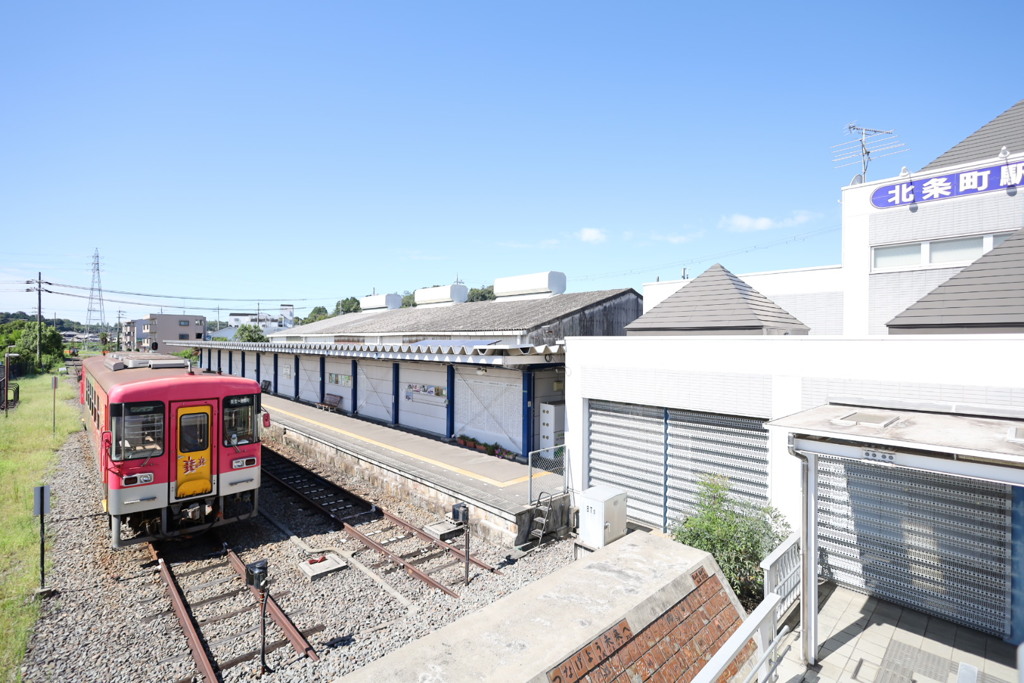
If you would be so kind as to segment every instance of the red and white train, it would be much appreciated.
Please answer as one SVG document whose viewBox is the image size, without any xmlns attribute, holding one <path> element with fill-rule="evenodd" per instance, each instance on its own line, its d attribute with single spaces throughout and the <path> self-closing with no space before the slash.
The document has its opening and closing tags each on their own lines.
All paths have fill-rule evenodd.
<svg viewBox="0 0 1024 683">
<path fill-rule="evenodd" d="M 251 379 L 194 371 L 187 360 L 175 356 L 146 353 L 115 353 L 83 360 L 80 393 L 95 450 L 103 495 L 103 508 L 109 517 L 112 547 L 117 548 L 132 544 L 196 533 L 209 528 L 253 517 L 258 513 L 258 491 L 261 481 L 261 449 L 260 440 L 261 392 L 259 384 Z M 269 414 L 262 413 L 264 426 L 269 426 Z"/>
</svg>

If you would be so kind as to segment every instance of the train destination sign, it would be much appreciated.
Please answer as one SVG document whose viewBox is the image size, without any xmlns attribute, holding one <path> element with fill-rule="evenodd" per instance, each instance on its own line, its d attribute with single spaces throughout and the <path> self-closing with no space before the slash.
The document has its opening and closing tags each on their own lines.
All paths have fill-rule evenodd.
<svg viewBox="0 0 1024 683">
<path fill-rule="evenodd" d="M 1019 186 L 1024 180 L 1024 162 L 1002 164 L 979 169 L 917 179 L 880 187 L 872 193 L 871 202 L 875 208 L 888 208 L 989 192 Z"/>
</svg>

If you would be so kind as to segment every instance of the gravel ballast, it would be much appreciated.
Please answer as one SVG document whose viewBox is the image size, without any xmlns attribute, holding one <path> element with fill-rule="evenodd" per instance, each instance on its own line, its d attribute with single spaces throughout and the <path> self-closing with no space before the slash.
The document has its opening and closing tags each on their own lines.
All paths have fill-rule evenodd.
<svg viewBox="0 0 1024 683">
<path fill-rule="evenodd" d="M 259 681 L 318 681 L 335 679 L 385 655 L 572 562 L 571 541 L 549 543 L 511 564 L 506 560 L 510 550 L 471 539 L 472 555 L 502 570 L 496 575 L 472 566 L 470 586 L 461 586 L 462 565 L 448 570 L 440 577 L 462 597 L 456 599 L 407 576 L 404 572 L 370 568 L 378 559 L 264 477 L 260 498 L 261 515 L 252 521 L 221 527 L 216 533 L 246 561 L 268 560 L 271 594 L 302 630 L 324 627 L 308 637 L 321 659 L 317 663 L 297 655 L 289 646 L 267 654 L 270 672 Z M 25 681 L 155 681 L 200 680 L 154 564 L 141 544 L 114 551 L 110 548 L 106 516 L 101 512 L 93 452 L 84 432 L 72 436 L 61 450 L 51 481 L 53 512 L 46 520 L 49 539 L 47 585 L 58 593 L 44 600 L 42 613 L 24 659 L 22 673 Z M 253 602 L 243 591 L 231 598 L 195 607 L 200 619 L 237 613 L 220 621 L 211 619 L 202 629 L 219 662 L 259 648 L 258 610 L 246 608 Z M 231 573 L 222 559 L 183 544 L 177 550 L 174 543 L 163 545 L 191 603 L 224 591 Z M 284 454 L 419 527 L 440 519 L 358 481 L 304 462 L 295 454 Z M 332 551 L 354 563 L 312 582 L 299 570 L 299 564 Z M 257 680 L 259 657 L 222 672 L 224 681 Z M 283 636 L 268 617 L 266 638 L 268 645 Z M 375 522 L 359 529 L 373 532 Z"/>
</svg>

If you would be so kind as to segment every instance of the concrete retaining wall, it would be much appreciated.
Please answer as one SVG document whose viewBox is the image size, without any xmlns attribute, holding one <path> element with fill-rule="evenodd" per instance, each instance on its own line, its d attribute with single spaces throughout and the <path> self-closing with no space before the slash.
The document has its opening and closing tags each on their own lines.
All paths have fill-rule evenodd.
<svg viewBox="0 0 1024 683">
<path fill-rule="evenodd" d="M 407 500 L 441 517 L 451 511 L 452 505 L 458 502 L 469 503 L 471 511 L 471 528 L 474 536 L 496 545 L 510 548 L 514 547 L 519 526 L 516 515 L 495 509 L 428 482 L 423 481 L 317 438 L 278 424 L 272 424 L 270 428 L 262 430 L 261 439 L 269 448 L 294 451 L 344 475 L 361 479 L 393 496 Z M 527 515 L 524 524 L 528 524 L 528 513 L 520 513 L 520 517 Z"/>
</svg>

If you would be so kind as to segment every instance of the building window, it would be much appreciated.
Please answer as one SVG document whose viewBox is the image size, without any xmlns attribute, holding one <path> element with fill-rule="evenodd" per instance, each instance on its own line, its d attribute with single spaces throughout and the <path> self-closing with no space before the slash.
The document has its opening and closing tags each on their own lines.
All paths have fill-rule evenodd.
<svg viewBox="0 0 1024 683">
<path fill-rule="evenodd" d="M 1011 233 L 1001 233 L 949 239 L 925 241 L 912 243 L 874 247 L 872 251 L 872 271 L 905 270 L 919 268 L 960 266 L 969 264 L 988 251 L 1002 243 Z"/>
<path fill-rule="evenodd" d="M 983 253 L 983 240 L 981 236 L 967 238 L 938 241 L 929 243 L 930 251 L 929 262 L 934 264 L 973 261 Z"/>
<path fill-rule="evenodd" d="M 179 334 L 178 337 L 179 340 L 188 340 L 188 338 L 189 338 L 187 333 L 182 333 L 184 334 Z"/>
<path fill-rule="evenodd" d="M 181 327 L 186 327 L 190 325 L 190 322 L 187 320 L 179 320 L 177 324 Z"/>
<path fill-rule="evenodd" d="M 873 268 L 880 269 L 921 265 L 921 244 L 911 244 L 882 247 L 876 247 L 874 251 Z"/>
</svg>

